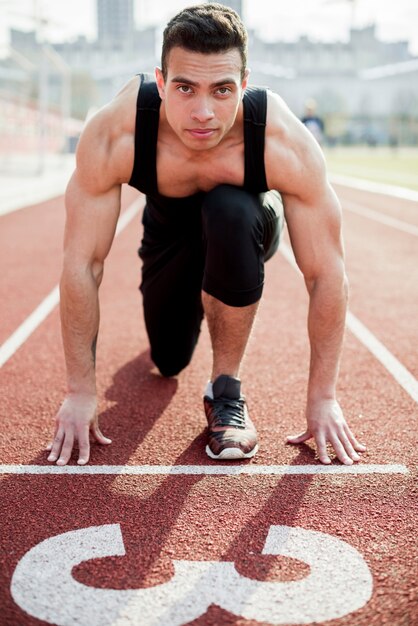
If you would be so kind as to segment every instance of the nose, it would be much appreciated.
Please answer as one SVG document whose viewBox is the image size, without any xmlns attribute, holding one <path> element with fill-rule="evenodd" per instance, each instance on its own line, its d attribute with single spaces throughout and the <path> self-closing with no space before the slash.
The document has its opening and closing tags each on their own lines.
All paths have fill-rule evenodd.
<svg viewBox="0 0 418 626">
<path fill-rule="evenodd" d="M 214 118 L 214 113 L 207 98 L 200 98 L 194 103 L 195 105 L 191 113 L 192 119 L 201 123 L 205 122 Z"/>
</svg>

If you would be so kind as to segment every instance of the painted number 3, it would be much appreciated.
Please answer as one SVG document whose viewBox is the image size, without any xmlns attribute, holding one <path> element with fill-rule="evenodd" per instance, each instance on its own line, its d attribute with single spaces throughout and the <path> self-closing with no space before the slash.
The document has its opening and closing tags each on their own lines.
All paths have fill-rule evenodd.
<svg viewBox="0 0 418 626">
<path fill-rule="evenodd" d="M 232 562 L 198 562 L 178 560 L 174 562 L 175 574 L 170 581 L 151 588 L 132 590 L 97 589 L 77 582 L 72 576 L 72 568 L 84 561 L 111 556 L 124 556 L 125 552 L 120 526 L 116 524 L 93 527 L 69 532 L 45 540 L 26 553 L 17 566 L 12 579 L 11 590 L 15 602 L 31 616 L 59 626 L 73 626 L 77 624 L 88 624 L 92 626 L 180 626 L 203 615 L 212 603 L 238 616 L 272 624 L 303 624 L 339 618 L 364 606 L 372 594 L 372 577 L 369 569 L 360 553 L 347 543 L 325 533 L 285 526 L 271 526 L 262 553 L 268 555 L 281 555 L 294 558 L 310 565 L 310 574 L 301 580 L 289 582 L 261 582 L 244 577 L 237 572 Z"/>
</svg>

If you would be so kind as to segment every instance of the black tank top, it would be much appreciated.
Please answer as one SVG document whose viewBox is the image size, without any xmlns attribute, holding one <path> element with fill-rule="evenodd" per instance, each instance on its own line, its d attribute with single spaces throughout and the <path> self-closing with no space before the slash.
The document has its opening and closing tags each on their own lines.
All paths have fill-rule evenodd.
<svg viewBox="0 0 418 626">
<path fill-rule="evenodd" d="M 159 120 L 159 113 L 161 101 L 154 78 L 151 74 L 140 74 L 141 84 L 138 94 L 135 135 L 135 153 L 133 169 L 129 184 L 148 196 L 153 202 L 161 207 L 168 204 L 176 204 L 197 198 L 202 192 L 183 198 L 174 198 L 163 196 L 158 193 L 156 163 Z M 244 160 L 245 164 L 243 188 L 253 193 L 261 193 L 268 190 L 265 172 L 264 159 L 265 132 L 267 105 L 267 96 L 266 89 L 249 87 L 245 91 L 243 100 L 244 112 Z"/>
</svg>

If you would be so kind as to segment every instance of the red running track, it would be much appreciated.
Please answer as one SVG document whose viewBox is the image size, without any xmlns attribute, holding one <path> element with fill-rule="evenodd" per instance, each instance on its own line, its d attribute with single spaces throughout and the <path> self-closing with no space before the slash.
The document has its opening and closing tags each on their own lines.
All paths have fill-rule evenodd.
<svg viewBox="0 0 418 626">
<path fill-rule="evenodd" d="M 417 572 L 416 403 L 366 347 L 347 331 L 339 384 L 339 399 L 354 430 L 369 446 L 359 465 L 365 474 L 290 474 L 318 465 L 312 445 L 284 446 L 285 435 L 302 429 L 309 349 L 305 326 L 307 299 L 302 279 L 280 253 L 267 264 L 265 293 L 242 373 L 245 392 L 261 438 L 260 452 L 252 462 L 227 464 L 253 473 L 232 475 L 188 474 L 170 475 L 161 466 L 187 466 L 189 471 L 216 471 L 216 465 L 204 454 L 205 426 L 201 397 L 210 368 L 209 337 L 204 329 L 192 364 L 176 378 L 165 380 L 156 374 L 149 356 L 139 293 L 140 263 L 136 253 L 140 237 L 140 215 L 117 237 L 107 262 L 101 293 L 102 316 L 97 363 L 102 431 L 114 440 L 110 447 L 93 446 L 91 464 L 110 472 L 117 465 L 136 472 L 149 465 L 162 474 L 123 475 L 13 474 L 17 465 L 49 467 L 44 449 L 50 437 L 53 418 L 66 390 L 57 308 L 4 365 L 1 374 L 1 421 L 0 464 L 14 466 L 1 476 L 1 625 L 67 624 L 252 625 L 318 623 L 330 626 L 413 626 L 418 623 Z M 418 224 L 415 204 L 337 187 L 345 212 L 345 233 L 352 311 L 416 378 L 418 370 L 416 315 L 418 299 L 417 237 L 349 211 L 353 202 L 414 225 Z M 57 283 L 60 272 L 64 201 L 60 198 L 2 217 L 0 255 L 3 271 L 0 289 L 3 305 L 0 342 L 4 342 Z M 389 474 L 369 472 L 371 466 L 395 466 Z M 124 208 L 137 196 L 129 189 L 125 191 Z M 286 530 L 288 540 L 273 538 Z"/>
</svg>

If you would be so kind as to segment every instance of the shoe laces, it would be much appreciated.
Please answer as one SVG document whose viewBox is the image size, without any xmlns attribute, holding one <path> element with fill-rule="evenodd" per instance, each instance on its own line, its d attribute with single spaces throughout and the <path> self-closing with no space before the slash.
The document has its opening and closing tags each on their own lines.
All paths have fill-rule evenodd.
<svg viewBox="0 0 418 626">
<path fill-rule="evenodd" d="M 245 402 L 244 398 L 232 399 L 220 396 L 212 400 L 213 414 L 214 416 L 213 427 L 232 427 L 244 429 L 245 427 Z"/>
</svg>

